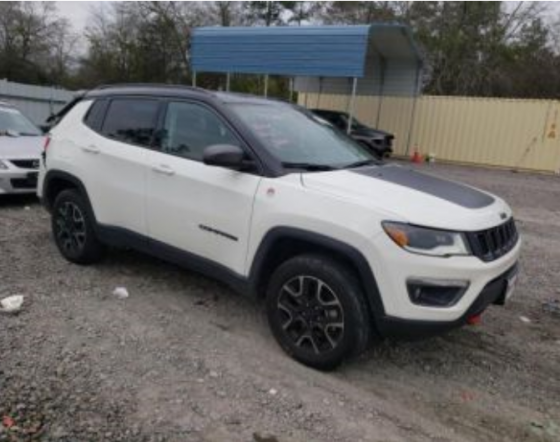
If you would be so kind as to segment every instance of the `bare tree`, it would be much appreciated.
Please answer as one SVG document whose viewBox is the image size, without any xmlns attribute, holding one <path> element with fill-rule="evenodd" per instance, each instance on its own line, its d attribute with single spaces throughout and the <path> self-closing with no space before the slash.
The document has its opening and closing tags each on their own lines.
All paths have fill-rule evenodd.
<svg viewBox="0 0 560 442">
<path fill-rule="evenodd" d="M 44 83 L 58 81 L 67 74 L 74 39 L 67 21 L 58 17 L 55 4 L 47 2 L 0 2 L 0 77 L 5 77 L 17 81 Z"/>
</svg>

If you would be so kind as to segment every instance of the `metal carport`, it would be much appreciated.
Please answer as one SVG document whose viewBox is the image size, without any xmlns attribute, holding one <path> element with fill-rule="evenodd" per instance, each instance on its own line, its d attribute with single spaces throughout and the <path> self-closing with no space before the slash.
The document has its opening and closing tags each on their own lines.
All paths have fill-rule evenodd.
<svg viewBox="0 0 560 442">
<path fill-rule="evenodd" d="M 387 92 L 393 95 L 416 96 L 420 90 L 422 61 L 408 27 L 400 24 L 377 23 L 368 25 L 348 26 L 255 27 L 210 27 L 198 28 L 193 31 L 191 50 L 191 65 L 193 73 L 193 84 L 196 85 L 196 74 L 202 72 L 223 73 L 227 75 L 226 89 L 229 89 L 231 73 L 260 74 L 265 75 L 265 95 L 267 95 L 268 75 L 279 75 L 295 78 L 295 91 L 307 93 L 349 94 L 348 110 L 352 119 L 355 94 L 384 96 Z"/>
</svg>

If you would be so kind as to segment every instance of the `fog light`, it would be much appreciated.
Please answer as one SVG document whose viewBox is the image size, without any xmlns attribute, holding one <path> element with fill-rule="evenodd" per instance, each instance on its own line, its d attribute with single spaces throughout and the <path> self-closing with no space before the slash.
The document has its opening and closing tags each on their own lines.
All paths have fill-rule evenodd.
<svg viewBox="0 0 560 442">
<path fill-rule="evenodd" d="M 408 292 L 411 302 L 417 305 L 436 307 L 449 307 L 455 305 L 462 297 L 469 287 L 469 283 L 466 281 L 427 279 L 409 279 L 407 283 Z"/>
</svg>

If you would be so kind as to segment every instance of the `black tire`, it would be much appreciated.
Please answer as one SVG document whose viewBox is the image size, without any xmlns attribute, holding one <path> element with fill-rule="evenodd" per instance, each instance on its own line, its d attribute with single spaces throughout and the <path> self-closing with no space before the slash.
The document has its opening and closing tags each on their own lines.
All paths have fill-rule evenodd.
<svg viewBox="0 0 560 442">
<path fill-rule="evenodd" d="M 276 269 L 270 280 L 267 291 L 267 312 L 269 324 L 276 339 L 285 352 L 298 361 L 308 366 L 322 370 L 330 370 L 335 368 L 346 358 L 359 355 L 368 348 L 372 332 L 372 325 L 361 286 L 353 272 L 345 266 L 327 256 L 319 255 L 301 255 L 288 260 Z"/>
<path fill-rule="evenodd" d="M 97 238 L 94 230 L 93 221 L 84 198 L 77 190 L 71 189 L 62 191 L 58 194 L 53 205 L 51 223 L 52 232 L 56 244 L 61 254 L 69 261 L 73 263 L 83 265 L 92 264 L 98 262 L 102 259 L 104 252 L 104 247 Z"/>
</svg>

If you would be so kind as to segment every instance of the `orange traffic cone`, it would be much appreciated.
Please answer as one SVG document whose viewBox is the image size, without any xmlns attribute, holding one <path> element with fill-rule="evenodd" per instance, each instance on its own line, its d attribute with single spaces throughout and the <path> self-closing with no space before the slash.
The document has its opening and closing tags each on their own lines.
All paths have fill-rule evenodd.
<svg viewBox="0 0 560 442">
<path fill-rule="evenodd" d="M 414 149 L 414 152 L 411 158 L 411 161 L 414 163 L 420 163 L 422 162 L 422 158 L 420 154 L 417 145 Z"/>
</svg>

